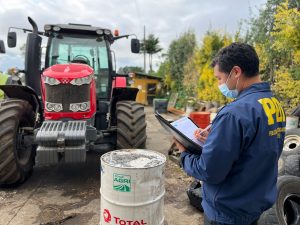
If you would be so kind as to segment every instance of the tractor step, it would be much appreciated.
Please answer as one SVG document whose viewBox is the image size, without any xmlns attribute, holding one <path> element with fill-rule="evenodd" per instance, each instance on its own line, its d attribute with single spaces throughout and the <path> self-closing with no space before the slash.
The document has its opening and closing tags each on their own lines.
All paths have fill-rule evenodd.
<svg viewBox="0 0 300 225">
<path fill-rule="evenodd" d="M 60 161 L 69 162 L 85 162 L 86 158 L 86 144 L 85 146 L 87 129 L 86 121 L 45 121 L 41 127 L 38 131 L 36 135 L 36 142 L 38 145 L 36 159 L 36 163 L 40 165 L 43 164 L 55 164 Z"/>
</svg>

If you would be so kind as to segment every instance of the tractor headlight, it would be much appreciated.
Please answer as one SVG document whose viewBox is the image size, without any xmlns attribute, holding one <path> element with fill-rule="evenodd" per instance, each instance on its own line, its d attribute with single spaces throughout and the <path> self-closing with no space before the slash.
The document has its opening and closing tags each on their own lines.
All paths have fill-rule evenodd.
<svg viewBox="0 0 300 225">
<path fill-rule="evenodd" d="M 70 111 L 76 112 L 81 111 L 88 111 L 90 108 L 90 103 L 88 102 L 84 102 L 80 103 L 74 103 L 70 104 Z"/>
<path fill-rule="evenodd" d="M 76 104 L 70 104 L 70 110 L 74 112 L 78 112 L 79 111 L 79 107 L 80 107 L 78 103 L 74 103 Z"/>
<path fill-rule="evenodd" d="M 53 30 L 57 32 L 60 31 L 61 28 L 59 26 L 55 26 L 54 25 Z"/>
<path fill-rule="evenodd" d="M 54 78 L 48 77 L 44 77 L 44 83 L 46 83 L 50 85 L 56 85 L 60 84 L 60 81 Z"/>
<path fill-rule="evenodd" d="M 50 31 L 52 28 L 52 26 L 50 25 L 45 25 L 44 28 L 45 31 Z"/>
<path fill-rule="evenodd" d="M 111 33 L 111 31 L 109 30 L 104 30 L 104 32 L 106 35 L 110 35 Z"/>
<path fill-rule="evenodd" d="M 95 31 L 97 32 L 96 33 L 99 35 L 103 35 L 104 31 L 100 29 L 99 29 Z"/>
<path fill-rule="evenodd" d="M 88 102 L 83 102 L 85 103 L 81 103 L 80 106 L 80 110 L 82 111 L 86 111 L 90 109 L 90 103 Z"/>
<path fill-rule="evenodd" d="M 45 107 L 47 111 L 52 112 L 52 111 L 59 112 L 63 110 L 62 104 L 56 103 L 45 102 Z"/>
<path fill-rule="evenodd" d="M 87 77 L 74 79 L 70 82 L 71 84 L 80 86 L 86 84 L 90 84 L 93 78 L 93 75 L 91 75 Z"/>
</svg>

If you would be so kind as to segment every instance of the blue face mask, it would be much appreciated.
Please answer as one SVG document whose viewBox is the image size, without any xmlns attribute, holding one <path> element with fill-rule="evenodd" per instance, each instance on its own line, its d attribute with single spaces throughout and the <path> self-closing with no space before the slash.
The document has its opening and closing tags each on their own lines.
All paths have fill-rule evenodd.
<svg viewBox="0 0 300 225">
<path fill-rule="evenodd" d="M 225 97 L 232 98 L 236 98 L 238 95 L 238 91 L 236 89 L 232 90 L 229 89 L 226 83 L 222 83 L 224 84 L 219 85 L 219 88 L 221 92 Z"/>
<path fill-rule="evenodd" d="M 230 90 L 227 85 L 227 82 L 230 76 L 231 76 L 231 71 L 230 73 L 225 83 L 224 83 L 220 85 L 219 84 L 219 88 L 221 92 L 225 97 L 232 98 L 236 98 L 238 95 L 238 90 L 235 88 L 234 90 Z"/>
</svg>

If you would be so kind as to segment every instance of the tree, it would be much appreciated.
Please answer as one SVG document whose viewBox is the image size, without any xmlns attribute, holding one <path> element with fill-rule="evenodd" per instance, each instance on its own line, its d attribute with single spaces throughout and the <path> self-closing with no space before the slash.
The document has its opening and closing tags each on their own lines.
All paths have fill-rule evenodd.
<svg viewBox="0 0 300 225">
<path fill-rule="evenodd" d="M 278 69 L 275 73 L 275 81 L 273 86 L 276 96 L 280 99 L 283 104 L 284 108 L 288 111 L 298 105 L 300 101 L 300 12 L 298 6 L 290 7 L 293 6 L 290 2 L 286 0 L 278 6 L 274 15 L 274 30 L 270 33 L 274 41 L 272 47 L 277 50 L 275 51 L 282 52 L 286 57 L 281 59 L 281 63 L 278 65 Z"/>
<path fill-rule="evenodd" d="M 191 60 L 186 64 L 185 71 L 184 84 L 186 89 L 191 91 L 192 96 L 197 96 L 199 99 L 207 101 L 214 101 L 222 103 L 228 102 L 228 100 L 223 96 L 219 90 L 218 86 L 217 81 L 213 73 L 213 68 L 211 67 L 211 63 L 213 59 L 221 48 L 228 45 L 232 42 L 232 38 L 225 34 L 223 35 L 216 32 L 208 31 L 205 35 L 202 42 L 201 46 L 195 52 Z M 188 68 L 188 64 L 192 64 L 190 68 Z"/>
<path fill-rule="evenodd" d="M 270 35 L 273 30 L 274 26 L 274 14 L 278 5 L 283 0 L 268 0 L 264 7 L 260 9 L 258 17 L 251 18 L 249 22 L 249 29 L 247 35 L 245 39 L 249 44 L 253 45 L 256 49 L 260 59 L 264 63 L 261 63 L 260 68 L 260 73 L 263 80 L 273 82 L 274 80 L 274 74 L 276 62 L 276 56 L 280 54 L 272 48 L 273 40 Z"/>
<path fill-rule="evenodd" d="M 300 80 L 294 80 L 291 75 L 286 69 L 283 69 L 276 72 L 275 82 L 273 86 L 273 91 L 274 89 L 275 94 L 283 105 L 284 109 L 288 111 L 288 112 L 295 107 L 299 105 L 300 99 Z"/>
<path fill-rule="evenodd" d="M 183 84 L 185 91 L 186 95 L 192 97 L 197 97 L 199 82 L 198 82 L 200 74 L 199 73 L 199 67 L 198 69 L 199 61 L 200 57 L 199 50 L 195 50 L 194 54 L 188 59 L 184 67 L 184 75 Z"/>
<path fill-rule="evenodd" d="M 298 81 L 300 78 L 300 5 L 299 0 L 268 0 L 265 6 L 259 11 L 259 15 L 255 18 L 252 18 L 249 23 L 249 29 L 245 38 L 245 40 L 254 46 L 258 54 L 260 61 L 260 73 L 262 76 L 263 80 L 270 81 L 275 94 L 281 101 L 287 111 L 298 104 L 299 104 L 298 91 L 300 88 L 300 84 Z"/>
<path fill-rule="evenodd" d="M 144 72 L 143 68 L 134 66 L 124 66 L 126 67 L 121 67 L 118 69 L 118 73 L 125 74 L 132 72 L 132 73 L 136 72 L 137 73 L 142 73 Z"/>
<path fill-rule="evenodd" d="M 299 75 L 300 69 L 300 11 L 295 7 L 293 8 L 289 7 L 289 1 L 286 1 L 280 4 L 277 8 L 276 12 L 274 16 L 274 29 L 271 35 L 274 41 L 272 47 L 278 51 L 284 53 L 285 57 L 281 62 L 280 66 L 290 69 L 291 76 L 295 79 L 300 79 L 300 73 Z"/>
<path fill-rule="evenodd" d="M 150 72 L 152 72 L 153 71 L 152 66 L 152 57 L 153 55 L 158 53 L 158 52 L 162 51 L 162 49 L 159 44 L 159 38 L 154 36 L 154 34 L 149 34 L 147 38 L 143 44 L 142 42 L 141 50 L 142 52 L 146 52 L 149 56 L 149 62 Z"/>
<path fill-rule="evenodd" d="M 168 54 L 168 60 L 170 64 L 170 72 L 172 80 L 174 81 L 171 88 L 176 91 L 183 91 L 183 86 L 182 82 L 184 77 L 184 67 L 189 58 L 193 55 L 195 47 L 196 47 L 196 38 L 194 32 L 190 31 L 189 31 L 187 32 L 186 32 L 176 40 L 172 41 L 169 47 Z"/>
<path fill-rule="evenodd" d="M 163 78 L 167 75 L 166 74 L 170 73 L 170 65 L 169 61 L 165 60 L 165 61 L 161 63 L 156 73 L 156 76 L 159 77 Z"/>
<path fill-rule="evenodd" d="M 249 26 L 245 39 L 245 41 L 254 46 L 259 56 L 261 62 L 260 69 L 260 74 L 262 75 L 262 79 L 266 81 L 274 82 L 275 71 L 279 69 L 279 65 L 285 64 L 288 56 L 285 51 L 281 51 L 278 49 L 274 48 L 274 43 L 275 39 L 272 34 L 275 30 L 275 15 L 277 11 L 279 6 L 286 1 L 287 7 L 290 8 L 298 9 L 298 12 L 300 7 L 299 0 L 288 0 L 290 1 L 282 0 L 268 0 L 264 7 L 259 10 L 259 16 L 251 18 L 248 22 Z"/>
</svg>

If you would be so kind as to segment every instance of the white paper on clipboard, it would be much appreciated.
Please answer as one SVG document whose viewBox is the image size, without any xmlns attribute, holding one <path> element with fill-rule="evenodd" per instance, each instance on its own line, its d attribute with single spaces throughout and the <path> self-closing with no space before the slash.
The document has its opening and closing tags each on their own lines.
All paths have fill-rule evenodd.
<svg viewBox="0 0 300 225">
<path fill-rule="evenodd" d="M 179 119 L 170 124 L 182 133 L 191 140 L 202 147 L 203 146 L 203 142 L 200 141 L 195 138 L 194 135 L 195 130 L 199 129 L 198 128 L 188 117 L 183 117 Z"/>
</svg>

